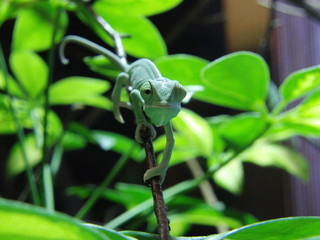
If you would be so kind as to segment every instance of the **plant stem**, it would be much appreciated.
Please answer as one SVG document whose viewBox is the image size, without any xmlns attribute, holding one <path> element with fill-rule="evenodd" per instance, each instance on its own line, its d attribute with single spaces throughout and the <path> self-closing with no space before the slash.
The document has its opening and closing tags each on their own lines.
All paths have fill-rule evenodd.
<svg viewBox="0 0 320 240">
<path fill-rule="evenodd" d="M 52 171 L 48 168 L 50 168 L 49 161 L 48 138 L 48 125 L 49 103 L 49 88 L 53 80 L 54 66 L 55 53 L 56 47 L 55 40 L 58 28 L 59 22 L 60 17 L 62 13 L 62 9 L 58 6 L 55 19 L 52 37 L 51 40 L 51 47 L 48 54 L 48 68 L 49 66 L 48 81 L 46 87 L 44 91 L 45 100 L 44 107 L 43 130 L 43 134 L 42 157 L 42 184 L 43 198 L 44 204 L 47 209 L 51 211 L 54 206 L 54 195 L 52 177 Z"/>
<path fill-rule="evenodd" d="M 46 163 L 44 166 L 42 176 L 43 174 L 43 185 L 45 189 L 44 202 L 47 210 L 51 212 L 53 212 L 55 207 L 54 206 L 54 193 L 52 177 L 52 172 L 49 164 Z"/>
<path fill-rule="evenodd" d="M 213 206 L 218 203 L 218 199 L 208 179 L 207 179 L 200 183 L 199 187 L 204 199 L 209 205 Z M 197 160 L 198 159 L 192 158 L 186 162 L 188 167 L 195 178 L 199 178 L 203 176 L 205 174 L 204 173 L 200 165 Z M 216 226 L 218 233 L 220 233 L 228 231 L 228 227 L 224 224 Z"/>
<path fill-rule="evenodd" d="M 17 133 L 17 135 L 20 146 L 23 159 L 26 166 L 26 172 L 29 188 L 30 186 L 32 202 L 36 205 L 41 205 L 39 194 L 36 183 L 36 179 L 35 177 L 32 169 L 29 162 L 28 155 L 27 155 L 24 142 L 25 142 L 25 138 L 24 133 L 13 104 L 14 100 L 13 96 L 9 93 L 9 84 L 8 73 L 3 53 L 2 48 L 0 43 L 0 65 L 3 71 L 3 73 L 5 81 L 5 92 L 8 94 L 9 98 L 9 107 L 13 118 Z"/>
<path fill-rule="evenodd" d="M 105 178 L 102 182 L 95 190 L 93 193 L 79 211 L 76 215 L 76 217 L 81 219 L 85 217 L 89 211 L 100 197 L 106 189 L 111 183 L 124 166 L 126 165 L 134 148 L 135 145 L 132 145 L 120 158 L 116 163 L 110 172 L 110 173 L 107 174 Z"/>
<path fill-rule="evenodd" d="M 167 209 L 165 205 L 164 199 L 159 176 L 155 176 L 149 180 L 154 202 L 154 208 L 157 219 L 158 225 L 159 240 L 170 240 L 170 230 L 169 221 L 167 215 Z M 145 149 L 146 154 L 146 158 L 148 166 L 148 169 L 156 167 L 155 152 L 154 154 L 153 144 L 151 138 L 151 134 L 150 130 L 147 126 L 143 125 L 143 127 L 140 133 L 143 140 L 143 144 Z"/>
</svg>

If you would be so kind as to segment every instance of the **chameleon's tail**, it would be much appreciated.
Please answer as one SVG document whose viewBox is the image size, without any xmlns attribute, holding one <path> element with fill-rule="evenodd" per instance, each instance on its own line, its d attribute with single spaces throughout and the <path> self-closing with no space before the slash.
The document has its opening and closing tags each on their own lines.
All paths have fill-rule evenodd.
<svg viewBox="0 0 320 240">
<path fill-rule="evenodd" d="M 81 37 L 73 35 L 70 35 L 65 37 L 62 41 L 59 49 L 59 53 L 60 59 L 63 64 L 68 64 L 69 60 L 65 57 L 64 50 L 65 48 L 68 43 L 75 43 L 87 48 L 98 54 L 100 54 L 106 57 L 117 67 L 122 71 L 126 71 L 127 67 L 127 64 L 121 61 L 119 57 L 117 55 L 110 51 L 94 43 L 93 42 Z"/>
</svg>

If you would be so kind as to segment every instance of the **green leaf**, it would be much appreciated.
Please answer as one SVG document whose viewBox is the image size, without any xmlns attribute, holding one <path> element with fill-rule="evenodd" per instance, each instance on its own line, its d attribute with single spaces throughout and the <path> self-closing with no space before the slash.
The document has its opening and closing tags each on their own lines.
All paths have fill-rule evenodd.
<svg viewBox="0 0 320 240">
<path fill-rule="evenodd" d="M 104 131 L 94 130 L 96 131 L 91 131 L 90 136 L 91 139 L 100 146 L 103 150 L 107 151 L 111 150 L 121 154 L 127 151 L 129 147 L 133 147 L 133 149 L 130 156 L 131 158 L 137 161 L 142 161 L 144 156 L 140 153 L 142 152 L 140 145 L 136 143 L 136 141 L 131 139 L 127 137 L 116 133 Z"/>
<path fill-rule="evenodd" d="M 121 0 L 123 1 L 115 0 L 100 0 L 95 2 L 95 7 L 103 9 L 109 9 L 111 12 L 124 15 L 141 15 L 148 16 L 158 14 L 169 10 L 175 7 L 180 4 L 183 0 L 165 0 L 167 1 L 159 0 Z"/>
<path fill-rule="evenodd" d="M 122 204 L 128 209 L 129 209 L 151 198 L 151 194 L 150 189 L 144 186 L 135 184 L 117 183 L 115 187 L 116 189 L 113 194 L 107 193 L 103 196 L 107 196 L 108 199 Z"/>
<path fill-rule="evenodd" d="M 307 68 L 293 73 L 287 77 L 280 87 L 280 92 L 285 102 L 288 103 L 298 99 L 309 93 L 320 86 L 320 66 L 314 66 L 316 67 Z"/>
<path fill-rule="evenodd" d="M 296 107 L 289 111 L 284 113 L 280 118 L 279 122 L 289 128 L 290 128 L 296 132 L 301 135 L 308 136 L 319 136 L 320 134 L 320 90 L 316 90 L 312 94 Z"/>
<path fill-rule="evenodd" d="M 87 224 L 84 226 L 91 228 L 95 230 L 100 230 L 98 231 L 107 237 L 109 238 L 107 239 L 116 240 L 135 240 L 134 238 L 128 237 L 114 230 L 104 227 L 97 225 L 91 224 Z"/>
<path fill-rule="evenodd" d="M 21 146 L 19 143 L 15 143 L 11 149 L 8 157 L 7 166 L 7 171 L 8 177 L 14 177 L 19 174 L 26 170 L 25 160 L 21 150 Z M 28 161 L 30 166 L 33 167 L 38 164 L 41 160 L 42 156 L 42 151 L 37 145 L 34 135 L 28 135 L 24 140 L 24 145 Z"/>
<path fill-rule="evenodd" d="M 310 238 L 315 239 L 320 239 L 320 217 L 293 217 L 291 218 L 283 218 L 277 219 L 261 222 L 243 227 L 227 233 L 224 233 L 208 238 L 208 240 L 221 240 L 225 239 L 236 240 L 246 240 L 250 239 L 269 240 L 279 239 L 284 240 L 298 240 Z"/>
<path fill-rule="evenodd" d="M 210 226 L 214 227 L 222 224 L 232 228 L 240 227 L 241 223 L 236 219 L 225 215 L 222 211 L 218 210 L 211 206 L 207 205 L 198 205 L 189 210 L 182 213 L 172 214 L 170 216 L 170 223 L 174 226 L 180 226 L 185 225 L 185 227 L 193 225 L 199 225 Z M 176 236 L 181 234 L 181 233 L 172 229 L 172 235 Z"/>
<path fill-rule="evenodd" d="M 23 92 L 23 91 L 15 80 L 9 75 L 8 74 L 8 79 L 6 80 L 2 70 L 0 68 L 0 89 L 3 90 L 7 90 L 12 96 L 16 96 L 17 97 L 22 98 L 25 96 Z M 8 81 L 8 83 L 7 83 L 6 81 Z M 6 85 L 8 84 L 8 86 Z"/>
<path fill-rule="evenodd" d="M 205 67 L 202 72 L 202 77 L 203 83 L 210 89 L 211 96 L 207 98 L 211 103 L 227 107 L 236 108 L 236 109 L 254 111 L 265 112 L 265 106 L 264 102 L 268 93 L 269 79 L 269 71 L 266 63 L 259 55 L 248 52 L 237 52 L 225 56 L 214 61 Z"/>
<path fill-rule="evenodd" d="M 217 184 L 224 189 L 232 193 L 237 195 L 241 193 L 243 185 L 244 177 L 244 172 L 242 163 L 240 159 L 233 159 L 233 160 L 218 171 L 214 174 L 213 178 L 216 184 Z"/>
<path fill-rule="evenodd" d="M 165 56 L 155 59 L 155 63 L 158 68 L 163 75 L 168 78 L 174 80 L 178 80 L 180 84 L 182 84 L 187 89 L 193 86 L 198 86 L 200 90 L 195 92 L 193 97 L 199 100 L 205 101 L 208 98 L 206 97 L 211 95 L 210 90 L 204 87 L 200 79 L 200 73 L 202 69 L 209 63 L 207 60 L 194 56 L 185 54 L 177 54 L 173 55 Z"/>
<path fill-rule="evenodd" d="M 178 116 L 171 120 L 174 127 L 181 135 L 187 139 L 190 144 L 195 148 L 200 156 L 208 157 L 212 154 L 213 140 L 211 129 L 209 124 L 200 116 L 190 110 L 182 109 Z"/>
<path fill-rule="evenodd" d="M 46 50 L 51 47 L 51 44 L 55 20 L 57 13 L 58 9 L 48 2 L 42 2 L 39 2 L 31 8 L 27 8 L 22 11 L 20 11 L 17 20 L 15 24 L 13 36 L 13 49 L 16 50 L 27 49 L 37 51 L 41 51 Z M 58 25 L 55 42 L 58 43 L 63 36 L 68 23 L 67 14 L 64 12 L 61 13 Z"/>
<path fill-rule="evenodd" d="M 46 64 L 40 56 L 33 52 L 29 51 L 15 51 L 11 53 L 10 59 L 10 63 L 12 70 L 24 89 L 28 93 L 30 97 L 35 98 L 44 91 L 48 80 L 48 68 Z"/>
<path fill-rule="evenodd" d="M 291 174 L 298 177 L 304 181 L 307 181 L 309 174 L 308 164 L 306 160 L 303 156 L 296 152 L 286 147 L 279 144 L 267 143 L 257 143 L 248 149 L 239 156 L 243 161 L 247 161 L 263 167 L 272 166 L 281 168 L 285 170 Z"/>
<path fill-rule="evenodd" d="M 238 150 L 244 149 L 260 136 L 266 128 L 267 124 L 266 120 L 258 113 L 244 113 L 236 116 L 232 118 L 226 123 L 221 126 L 219 130 L 223 139 L 228 143 L 234 148 Z"/>
<path fill-rule="evenodd" d="M 61 213 L 51 213 L 44 209 L 27 204 L 0 199 L 0 219 L 2 226 L 0 230 L 0 239 L 11 239 L 24 240 L 37 239 L 46 240 L 57 239 L 80 240 L 86 239 L 87 240 L 106 240 L 111 238 L 105 237 L 97 231 L 91 228 L 86 227 L 79 221 Z"/>
<path fill-rule="evenodd" d="M 114 14 L 113 12 L 109 12 L 105 9 L 96 8 L 94 7 L 98 14 L 106 20 L 117 32 L 129 34 L 131 38 L 126 38 L 122 39 L 124 47 L 127 53 L 138 58 L 146 58 L 153 59 L 167 54 L 167 51 L 165 43 L 161 35 L 157 29 L 150 20 L 142 16 L 136 16 L 119 14 Z M 105 38 L 104 40 L 113 46 L 113 41 Z"/>
<path fill-rule="evenodd" d="M 67 132 L 64 132 L 61 142 L 61 144 L 65 150 L 70 150 L 81 149 L 85 147 L 87 143 L 86 139 L 82 136 L 78 134 L 74 133 L 70 131 L 65 131 Z"/>
<path fill-rule="evenodd" d="M 91 70 L 100 74 L 108 77 L 112 79 L 115 79 L 120 72 L 119 69 L 114 66 L 114 64 L 112 64 L 110 60 L 103 56 L 99 55 L 100 56 L 92 57 L 88 57 L 84 58 L 84 62 L 88 65 Z"/>
<path fill-rule="evenodd" d="M 51 105 L 79 104 L 82 104 L 90 106 L 97 107 L 109 110 L 111 109 L 111 101 L 104 97 L 100 95 L 105 92 L 110 88 L 110 84 L 106 81 L 98 79 L 85 77 L 80 77 L 74 76 L 72 77 L 64 78 L 52 84 L 49 90 L 50 102 Z"/>
</svg>

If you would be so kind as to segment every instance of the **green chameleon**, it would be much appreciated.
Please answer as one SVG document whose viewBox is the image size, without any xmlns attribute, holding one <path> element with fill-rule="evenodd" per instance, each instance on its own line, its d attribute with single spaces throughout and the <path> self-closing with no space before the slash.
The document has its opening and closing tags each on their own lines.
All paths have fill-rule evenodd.
<svg viewBox="0 0 320 240">
<path fill-rule="evenodd" d="M 60 55 L 61 61 L 66 65 L 68 62 L 64 55 L 64 48 L 69 43 L 76 43 L 88 48 L 93 51 L 106 57 L 117 67 L 122 71 L 118 76 L 112 93 L 113 109 L 115 117 L 119 122 L 124 123 L 120 110 L 121 103 L 120 98 L 121 88 L 126 87 L 130 92 L 131 106 L 134 113 L 137 125 L 135 136 L 136 140 L 141 143 L 142 141 L 140 134 L 141 127 L 145 125 L 150 128 L 152 140 L 156 135 L 155 130 L 149 121 L 157 127 L 164 125 L 166 137 L 166 144 L 161 163 L 157 166 L 146 171 L 143 178 L 145 182 L 151 178 L 160 175 L 161 183 L 163 182 L 167 171 L 174 144 L 174 139 L 173 132 L 170 120 L 178 114 L 181 108 L 181 103 L 186 95 L 186 90 L 180 85 L 178 81 L 174 81 L 163 77 L 153 62 L 147 59 L 141 59 L 129 64 L 123 63 L 118 56 L 106 49 L 86 39 L 76 36 L 66 36 L 62 42 L 60 48 Z"/>
</svg>

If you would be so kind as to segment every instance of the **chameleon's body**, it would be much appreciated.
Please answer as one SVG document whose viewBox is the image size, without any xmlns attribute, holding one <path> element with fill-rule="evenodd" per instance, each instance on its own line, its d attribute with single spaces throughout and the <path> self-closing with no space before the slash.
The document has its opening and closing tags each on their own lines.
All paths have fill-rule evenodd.
<svg viewBox="0 0 320 240">
<path fill-rule="evenodd" d="M 122 62 L 120 58 L 108 50 L 99 46 L 92 42 L 80 37 L 74 36 L 68 36 L 63 41 L 60 48 L 60 55 L 63 63 L 67 64 L 68 60 L 64 56 L 63 51 L 66 44 L 70 42 L 76 43 L 86 47 L 106 57 L 123 72 L 118 75 L 115 86 L 112 93 L 113 109 L 115 117 L 120 123 L 124 122 L 120 112 L 120 94 L 123 87 L 130 89 L 130 97 L 132 106 L 137 124 L 135 135 L 136 141 L 143 142 L 140 133 L 142 125 L 147 125 L 151 131 L 152 139 L 156 134 L 154 129 L 150 122 L 156 126 L 164 126 L 166 135 L 166 145 L 161 163 L 156 167 L 149 169 L 144 175 L 144 182 L 155 176 L 160 176 L 163 183 L 169 163 L 174 143 L 174 139 L 173 132 L 170 120 L 178 114 L 181 108 L 181 102 L 187 93 L 182 86 L 177 82 L 163 77 L 151 60 L 141 59 L 129 64 Z"/>
</svg>

